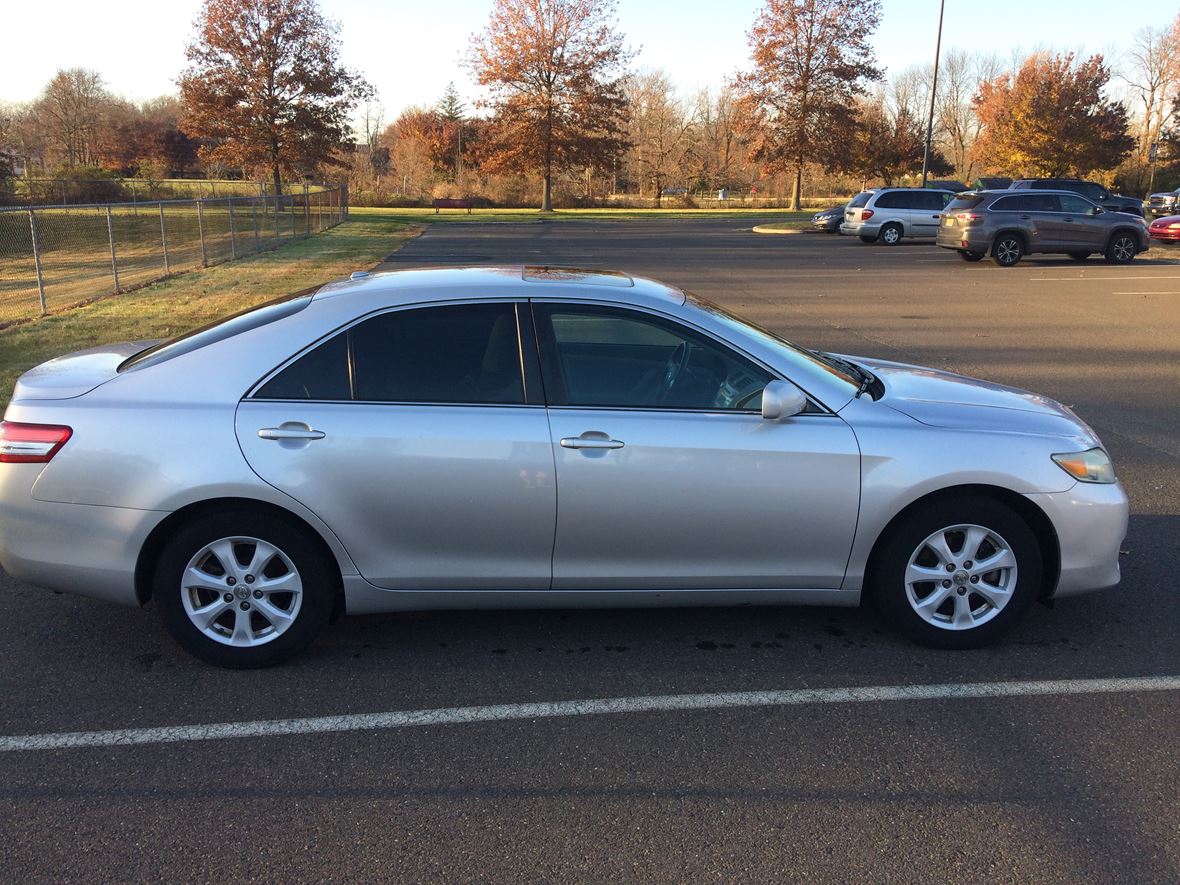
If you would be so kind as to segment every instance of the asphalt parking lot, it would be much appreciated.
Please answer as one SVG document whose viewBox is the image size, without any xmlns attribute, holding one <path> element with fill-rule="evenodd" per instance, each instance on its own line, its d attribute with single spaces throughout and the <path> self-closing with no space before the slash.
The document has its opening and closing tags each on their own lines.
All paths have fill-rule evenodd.
<svg viewBox="0 0 1180 885">
<path fill-rule="evenodd" d="M 621 712 L 409 724 L 404 718 L 378 728 L 73 749 L 0 751 L 0 880 L 134 879 L 665 880 L 1174 881 L 1180 876 L 1180 692 L 1124 685 L 1076 692 L 1064 686 L 1050 694 L 980 698 L 815 694 L 810 701 Z M 1104 438 L 1133 503 L 1120 589 L 1037 608 L 1003 645 L 964 654 L 921 650 L 892 635 L 870 611 L 833 609 L 429 613 L 344 619 L 293 663 L 263 672 L 221 672 L 187 657 L 164 632 L 154 609 L 128 610 L 23 586 L 0 574 L 0 619 L 6 634 L 0 680 L 0 736 L 30 735 L 595 699 L 908 686 L 1180 677 L 1180 469 L 1180 250 L 1157 246 L 1126 268 L 1054 257 L 1026 259 L 1014 269 L 966 263 L 928 243 L 878 248 L 826 235 L 759 236 L 743 221 L 675 221 L 435 225 L 381 267 L 527 262 L 612 268 L 655 277 L 712 298 L 808 346 L 943 367 L 1034 390 L 1070 404 Z"/>
</svg>

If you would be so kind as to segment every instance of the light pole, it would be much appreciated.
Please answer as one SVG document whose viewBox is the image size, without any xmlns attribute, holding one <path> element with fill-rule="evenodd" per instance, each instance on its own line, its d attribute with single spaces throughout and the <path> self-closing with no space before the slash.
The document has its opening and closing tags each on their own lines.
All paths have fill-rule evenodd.
<svg viewBox="0 0 1180 885">
<path fill-rule="evenodd" d="M 940 0 L 940 7 L 935 57 L 930 98 L 928 122 L 924 153 L 921 186 L 925 189 L 927 182 L 932 139 L 933 119 L 935 108 L 938 71 L 945 0 Z"/>
</svg>

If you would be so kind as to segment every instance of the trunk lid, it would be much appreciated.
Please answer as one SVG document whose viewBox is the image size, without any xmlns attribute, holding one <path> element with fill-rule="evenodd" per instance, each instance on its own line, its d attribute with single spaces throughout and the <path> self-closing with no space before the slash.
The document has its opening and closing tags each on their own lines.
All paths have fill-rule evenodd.
<svg viewBox="0 0 1180 885">
<path fill-rule="evenodd" d="M 104 345 L 68 354 L 45 362 L 24 373 L 16 382 L 12 400 L 50 400 L 74 398 L 85 394 L 116 377 L 118 367 L 123 361 L 156 342 L 140 341 Z"/>
</svg>

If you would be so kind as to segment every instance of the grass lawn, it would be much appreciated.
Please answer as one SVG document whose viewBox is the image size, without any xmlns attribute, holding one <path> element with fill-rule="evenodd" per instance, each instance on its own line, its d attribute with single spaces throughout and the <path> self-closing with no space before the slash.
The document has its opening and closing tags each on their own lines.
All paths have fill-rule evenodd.
<svg viewBox="0 0 1180 885">
<path fill-rule="evenodd" d="M 797 221 L 809 220 L 816 210 L 809 210 L 794 212 L 782 209 L 752 208 L 728 209 L 626 209 L 622 208 L 562 209 L 546 213 L 531 209 L 473 209 L 469 215 L 466 210 L 442 210 L 436 215 L 433 208 L 405 208 L 349 207 L 352 217 L 382 217 L 406 223 L 438 223 L 576 221 L 624 221 L 648 219 L 713 219 Z"/>
<path fill-rule="evenodd" d="M 310 238 L 297 241 L 268 252 L 170 278 L 124 294 L 103 298 L 88 305 L 0 331 L 0 407 L 7 405 L 16 377 L 36 364 L 71 351 L 117 341 L 171 337 L 225 315 L 290 292 L 349 275 L 353 270 L 369 268 L 422 230 L 421 226 L 380 214 L 360 214 L 338 226 Z"/>
</svg>

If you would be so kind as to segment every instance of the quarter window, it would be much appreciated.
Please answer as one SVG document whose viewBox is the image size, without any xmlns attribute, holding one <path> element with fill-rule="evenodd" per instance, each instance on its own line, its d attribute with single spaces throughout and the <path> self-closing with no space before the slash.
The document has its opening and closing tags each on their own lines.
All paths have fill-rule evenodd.
<svg viewBox="0 0 1180 885">
<path fill-rule="evenodd" d="M 768 372 L 718 343 L 676 323 L 642 313 L 611 308 L 537 304 L 537 314 L 542 333 L 543 358 L 547 369 L 546 388 L 552 404 L 593 407 L 726 411 L 759 409 L 762 390 L 771 378 Z"/>
<path fill-rule="evenodd" d="M 274 399 L 354 400 L 384 402 L 524 404 L 521 353 L 514 303 L 453 305 L 388 312 L 364 321 L 321 344 L 276 375 L 257 392 L 256 398 Z"/>
</svg>

